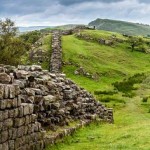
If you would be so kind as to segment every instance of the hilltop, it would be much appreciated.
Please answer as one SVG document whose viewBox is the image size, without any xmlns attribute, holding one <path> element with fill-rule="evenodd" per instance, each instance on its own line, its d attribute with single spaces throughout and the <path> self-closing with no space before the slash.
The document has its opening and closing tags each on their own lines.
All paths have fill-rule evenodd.
<svg viewBox="0 0 150 150">
<path fill-rule="evenodd" d="M 134 35 L 142 35 L 146 36 L 150 34 L 150 26 L 148 25 L 141 24 L 137 23 L 133 23 L 124 21 L 113 20 L 107 19 L 99 19 L 99 18 L 89 23 L 89 26 L 93 26 L 97 27 L 95 28 L 99 30 L 103 30 L 117 32 L 125 34 Z"/>
</svg>

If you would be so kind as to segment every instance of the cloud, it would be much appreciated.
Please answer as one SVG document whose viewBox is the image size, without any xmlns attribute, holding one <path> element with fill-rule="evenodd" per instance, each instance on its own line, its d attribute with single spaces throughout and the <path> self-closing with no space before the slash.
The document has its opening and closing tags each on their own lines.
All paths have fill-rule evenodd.
<svg viewBox="0 0 150 150">
<path fill-rule="evenodd" d="M 135 22 L 141 22 L 145 23 L 150 24 L 150 18 L 149 20 L 150 12 L 150 4 L 149 0 L 91 0 L 54 0 L 19 0 L 1 0 L 0 9 L 0 18 L 4 18 L 8 17 L 14 20 L 19 26 L 42 25 L 55 25 L 75 23 L 82 23 L 86 24 L 93 20 L 97 18 L 108 18 L 118 20 L 123 20 Z"/>
<path fill-rule="evenodd" d="M 91 2 L 91 0 L 59 0 L 59 3 L 63 5 L 71 5 L 79 3 L 82 3 Z M 108 3 L 122 1 L 120 0 L 92 0 L 92 2 L 99 2 Z"/>
</svg>

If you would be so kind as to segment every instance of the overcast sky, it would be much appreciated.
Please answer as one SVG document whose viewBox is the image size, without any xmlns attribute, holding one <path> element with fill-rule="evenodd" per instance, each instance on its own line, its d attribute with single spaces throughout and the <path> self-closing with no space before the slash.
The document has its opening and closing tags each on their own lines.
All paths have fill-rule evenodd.
<svg viewBox="0 0 150 150">
<path fill-rule="evenodd" d="M 118 20 L 122 20 L 142 23 L 146 24 L 150 24 L 150 0 L 0 0 L 0 19 L 9 18 L 10 18 L 16 22 L 17 26 L 49 26 L 67 24 L 87 24 L 91 21 L 95 20 L 97 18 L 104 18 Z"/>
</svg>

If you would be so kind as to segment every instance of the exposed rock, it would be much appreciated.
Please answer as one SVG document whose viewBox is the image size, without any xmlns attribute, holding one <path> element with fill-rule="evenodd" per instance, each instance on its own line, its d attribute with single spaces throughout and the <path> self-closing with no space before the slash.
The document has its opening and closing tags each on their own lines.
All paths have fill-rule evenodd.
<svg viewBox="0 0 150 150">
<path fill-rule="evenodd" d="M 65 135 L 72 134 L 76 129 L 88 124 L 93 120 L 99 119 L 108 122 L 113 123 L 113 109 L 108 109 L 100 103 L 94 99 L 92 95 L 84 89 L 79 87 L 72 81 L 66 78 L 64 74 L 53 74 L 46 71 L 41 71 L 40 67 L 30 66 L 19 66 L 19 68 L 15 68 L 9 71 L 9 73 L 0 73 L 5 74 L 4 78 L 12 79 L 9 74 L 13 73 L 14 77 L 11 83 L 9 79 L 5 84 L 0 84 L 0 148 L 5 149 L 16 150 L 21 149 L 38 150 L 43 150 L 45 144 L 49 143 L 53 143 L 60 138 L 64 137 Z M 50 129 L 54 131 L 60 126 L 64 126 L 75 120 L 79 120 L 82 122 L 74 128 L 68 128 L 61 132 L 52 136 L 45 137 L 45 132 L 42 132 L 43 128 Z"/>
<path fill-rule="evenodd" d="M 7 84 L 9 84 L 11 80 L 11 77 L 5 73 L 0 73 L 0 83 Z"/>
</svg>

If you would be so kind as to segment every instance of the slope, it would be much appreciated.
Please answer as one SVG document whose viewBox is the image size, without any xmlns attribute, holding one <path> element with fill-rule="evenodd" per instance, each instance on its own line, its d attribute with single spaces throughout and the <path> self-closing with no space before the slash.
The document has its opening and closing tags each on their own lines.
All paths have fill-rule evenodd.
<svg viewBox="0 0 150 150">
<path fill-rule="evenodd" d="M 146 36 L 150 34 L 150 26 L 148 25 L 141 24 L 128 22 L 122 21 L 113 20 L 107 19 L 99 19 L 99 18 L 89 23 L 89 26 L 94 26 L 97 28 L 95 29 L 110 31 L 117 32 L 125 34 L 134 35 L 142 35 Z"/>
<path fill-rule="evenodd" d="M 124 150 L 128 149 L 133 150 L 139 149 L 146 150 L 150 149 L 149 143 L 150 139 L 149 135 L 150 115 L 149 111 L 150 105 L 150 82 L 149 73 L 150 69 L 149 67 L 150 59 L 149 54 L 147 54 L 135 51 L 133 53 L 128 47 L 128 42 L 119 42 L 111 46 L 99 44 L 95 41 L 91 40 L 99 37 L 109 39 L 112 34 L 117 38 L 121 40 L 127 40 L 122 35 L 115 33 L 100 31 L 87 30 L 80 32 L 80 35 L 83 34 L 89 35 L 88 38 L 80 38 L 76 35 L 63 36 L 62 41 L 63 54 L 64 66 L 63 70 L 67 75 L 67 76 L 86 89 L 95 94 L 95 97 L 106 105 L 114 108 L 114 115 L 115 123 L 111 125 L 101 124 L 97 122 L 87 127 L 83 128 L 76 132 L 76 134 L 68 137 L 61 142 L 53 146 L 48 147 L 47 150 L 86 150 L 90 149 L 97 150 L 101 149 L 104 150 L 114 150 L 119 149 Z M 134 95 L 129 96 L 125 96 L 123 92 L 118 90 L 118 91 L 113 93 L 114 89 L 112 83 L 116 82 L 123 83 L 119 86 L 123 86 L 124 81 L 122 81 L 125 77 L 127 81 L 131 80 L 135 81 L 133 84 L 133 88 L 130 92 Z M 98 80 L 93 79 L 88 76 L 84 75 L 75 74 L 76 70 L 82 66 L 83 70 L 91 75 L 96 73 L 100 76 Z M 136 79 L 142 76 L 142 82 L 136 82 Z M 141 75 L 144 71 L 145 76 Z M 129 88 L 130 84 L 126 87 Z M 105 99 L 108 101 L 103 101 Z"/>
</svg>

